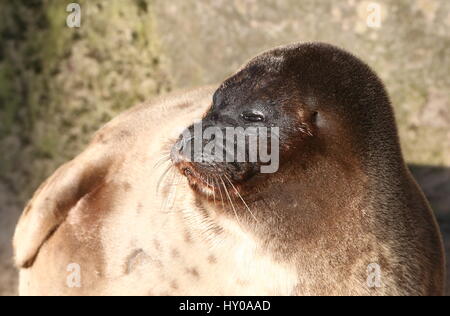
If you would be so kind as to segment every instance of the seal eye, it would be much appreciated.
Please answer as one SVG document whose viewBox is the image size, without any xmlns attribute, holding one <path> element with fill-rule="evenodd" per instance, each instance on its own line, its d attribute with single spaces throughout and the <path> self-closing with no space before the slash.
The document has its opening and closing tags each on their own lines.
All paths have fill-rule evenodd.
<svg viewBox="0 0 450 316">
<path fill-rule="evenodd" d="M 242 119 L 248 122 L 263 122 L 265 119 L 265 115 L 258 111 L 247 111 L 241 114 Z"/>
</svg>

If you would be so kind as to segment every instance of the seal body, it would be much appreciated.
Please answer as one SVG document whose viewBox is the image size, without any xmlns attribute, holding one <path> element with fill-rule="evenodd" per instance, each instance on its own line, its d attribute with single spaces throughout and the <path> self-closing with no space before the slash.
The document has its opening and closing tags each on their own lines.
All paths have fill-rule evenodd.
<svg viewBox="0 0 450 316">
<path fill-rule="evenodd" d="M 99 131 L 85 152 L 58 170 L 38 191 L 24 212 L 17 228 L 14 241 L 17 265 L 21 268 L 20 291 L 21 295 L 442 295 L 444 291 L 444 263 L 441 237 L 428 203 L 407 169 L 401 153 L 391 105 L 382 84 L 368 67 L 350 54 L 325 44 L 305 44 L 279 48 L 258 56 L 215 90 L 207 88 L 174 96 L 135 108 L 118 117 Z M 280 126 L 280 168 L 274 174 L 260 174 L 257 170 L 261 163 L 195 162 L 188 160 L 179 150 L 188 143 L 178 136 L 197 120 L 202 120 L 204 126 L 227 127 Z"/>
</svg>

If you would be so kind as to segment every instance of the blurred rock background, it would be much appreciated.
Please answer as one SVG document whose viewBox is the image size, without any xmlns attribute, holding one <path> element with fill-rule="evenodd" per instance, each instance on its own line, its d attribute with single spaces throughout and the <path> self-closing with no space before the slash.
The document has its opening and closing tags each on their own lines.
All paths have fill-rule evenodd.
<svg viewBox="0 0 450 316">
<path fill-rule="evenodd" d="M 140 102 L 173 90 L 218 83 L 236 70 L 245 61 L 264 50 L 291 42 L 324 41 L 340 46 L 359 56 L 374 68 L 386 84 L 395 107 L 403 148 L 407 159 L 433 205 L 447 238 L 447 248 L 450 252 L 450 76 L 450 0 L 341 0 L 212 0 L 208 1 L 188 0 L 0 0 L 0 295 L 15 295 L 16 276 L 11 265 L 10 241 L 15 222 L 22 206 L 39 184 L 59 165 L 79 152 L 96 129 L 122 111 Z M 66 26 L 66 6 L 73 1 L 82 7 L 81 27 L 73 29 Z"/>
</svg>

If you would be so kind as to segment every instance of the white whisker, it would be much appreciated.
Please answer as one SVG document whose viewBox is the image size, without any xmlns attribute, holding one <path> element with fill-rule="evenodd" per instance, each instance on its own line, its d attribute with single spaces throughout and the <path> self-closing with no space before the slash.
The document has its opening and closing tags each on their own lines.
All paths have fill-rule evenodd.
<svg viewBox="0 0 450 316">
<path fill-rule="evenodd" d="M 255 220 L 258 224 L 258 219 L 256 217 L 250 209 L 248 205 L 243 198 L 237 189 L 229 178 L 225 174 L 224 176 L 225 178 L 230 184 L 234 190 L 235 192 L 241 200 L 250 214 Z"/>
<path fill-rule="evenodd" d="M 222 207 L 225 208 L 224 201 L 223 197 L 222 192 L 221 186 L 220 186 L 218 181 L 216 177 L 214 180 L 215 180 L 216 184 L 219 189 L 219 191 L 221 199 Z"/>
<path fill-rule="evenodd" d="M 223 180 L 221 176 L 220 179 L 222 183 L 226 194 L 230 203 L 234 213 L 237 221 L 239 225 L 239 226 L 243 226 L 241 224 L 235 208 L 229 193 L 227 189 L 224 181 Z"/>
<path fill-rule="evenodd" d="M 163 172 L 160 178 L 157 183 L 156 190 L 157 194 L 160 190 L 160 188 L 161 184 L 165 178 L 168 173 L 172 170 L 173 166 L 171 163 Z"/>
<path fill-rule="evenodd" d="M 171 162 L 170 161 L 170 154 L 168 154 L 163 156 L 159 159 L 158 160 L 153 167 L 153 169 L 156 169 L 163 165 L 165 163 Z"/>
</svg>

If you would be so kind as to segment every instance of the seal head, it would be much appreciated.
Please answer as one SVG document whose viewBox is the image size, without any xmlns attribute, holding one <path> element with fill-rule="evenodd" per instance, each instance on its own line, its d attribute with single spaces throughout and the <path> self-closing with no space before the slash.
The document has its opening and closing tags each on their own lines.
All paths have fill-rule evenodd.
<svg viewBox="0 0 450 316">
<path fill-rule="evenodd" d="M 207 129 L 212 127 L 224 132 L 228 128 L 240 129 L 256 128 L 277 129 L 276 133 L 267 133 L 267 144 L 274 140 L 274 135 L 279 146 L 280 173 L 290 164 L 298 166 L 309 164 L 315 155 L 326 155 L 330 157 L 351 156 L 370 165 L 374 153 L 391 157 L 400 157 L 396 162 L 401 163 L 401 154 L 394 117 L 389 100 L 382 83 L 366 64 L 350 54 L 330 45 L 316 43 L 290 46 L 275 49 L 261 55 L 252 60 L 233 76 L 225 81 L 214 94 L 212 105 L 200 123 L 203 136 Z M 181 137 L 172 151 L 172 160 L 195 188 L 202 187 L 202 192 L 209 192 L 217 186 L 217 178 L 222 177 L 227 178 L 242 191 L 251 192 L 256 183 L 250 180 L 256 178 L 264 182 L 269 175 L 262 175 L 260 171 L 263 163 L 259 160 L 239 162 L 235 160 L 217 161 L 204 150 L 208 142 L 200 138 L 200 146 L 189 146 L 188 155 L 183 149 L 198 139 L 194 132 L 195 124 L 188 128 L 191 137 Z M 225 152 L 238 148 L 235 137 L 233 146 L 225 146 Z M 252 154 L 250 145 L 244 147 L 246 159 Z M 193 161 L 192 157 L 200 157 L 203 159 Z"/>
</svg>

